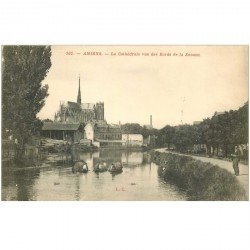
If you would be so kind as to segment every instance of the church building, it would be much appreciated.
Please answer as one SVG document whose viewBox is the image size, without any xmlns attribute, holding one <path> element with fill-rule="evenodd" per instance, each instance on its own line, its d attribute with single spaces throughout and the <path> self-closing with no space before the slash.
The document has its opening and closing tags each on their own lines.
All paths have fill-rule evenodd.
<svg viewBox="0 0 250 250">
<path fill-rule="evenodd" d="M 82 102 L 81 96 L 80 81 L 80 76 L 79 78 L 79 87 L 78 91 L 77 100 L 76 102 L 66 101 L 68 102 L 61 102 L 60 105 L 59 109 L 55 114 L 54 119 L 56 122 L 71 123 L 78 123 L 85 124 L 88 122 L 106 123 L 105 119 L 104 118 L 104 104 L 103 102 L 91 103 L 86 103 Z"/>
<path fill-rule="evenodd" d="M 105 119 L 104 112 L 104 102 L 90 103 L 86 103 L 82 102 L 81 95 L 80 76 L 79 78 L 79 85 L 77 98 L 76 102 L 69 101 L 60 103 L 59 110 L 55 113 L 54 122 L 44 122 L 41 133 L 45 137 L 60 140 L 65 140 L 75 142 L 79 142 L 86 145 L 94 145 L 98 147 L 107 147 L 114 146 L 116 147 L 143 146 L 143 140 L 142 135 L 134 134 L 122 134 L 121 124 L 108 124 Z M 151 127 L 152 125 L 152 116 L 151 118 Z"/>
</svg>

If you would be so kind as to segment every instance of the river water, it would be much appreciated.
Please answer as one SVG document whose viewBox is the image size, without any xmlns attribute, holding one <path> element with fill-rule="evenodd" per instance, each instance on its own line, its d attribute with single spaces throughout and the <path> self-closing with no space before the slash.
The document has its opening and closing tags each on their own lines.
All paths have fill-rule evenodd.
<svg viewBox="0 0 250 250">
<path fill-rule="evenodd" d="M 60 157 L 52 156 L 38 168 L 23 167 L 19 169 L 15 169 L 11 167 L 4 167 L 2 173 L 2 200 L 55 200 L 53 201 L 95 200 L 99 201 L 104 200 L 134 200 L 138 201 L 143 200 L 186 200 L 185 195 L 175 186 L 166 182 L 158 176 L 157 169 L 159 167 L 150 160 L 150 156 L 146 153 L 106 149 L 98 152 L 90 153 L 76 153 L 69 159 L 82 160 L 87 161 L 90 171 L 87 173 L 73 173 L 71 168 L 72 164 L 65 155 Z M 99 161 L 104 161 L 109 164 L 120 160 L 124 164 L 123 172 L 119 174 L 113 175 L 108 172 L 104 172 L 98 174 L 92 171 L 94 165 Z"/>
</svg>

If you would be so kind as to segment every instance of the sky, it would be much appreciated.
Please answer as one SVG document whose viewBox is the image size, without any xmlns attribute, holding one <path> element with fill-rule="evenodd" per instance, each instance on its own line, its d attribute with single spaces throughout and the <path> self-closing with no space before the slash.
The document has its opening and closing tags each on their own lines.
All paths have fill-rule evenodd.
<svg viewBox="0 0 250 250">
<path fill-rule="evenodd" d="M 55 113 L 59 108 L 60 101 L 77 101 L 78 79 L 80 74 L 82 102 L 93 103 L 103 100 L 105 109 L 105 118 L 108 123 L 138 123 L 142 125 L 149 124 L 150 115 L 153 115 L 153 127 L 161 128 L 168 124 L 173 125 L 184 123 L 191 124 L 195 121 L 200 121 L 213 115 L 215 111 L 219 112 L 238 108 L 248 101 L 248 46 L 243 46 L 52 46 L 51 67 L 48 74 L 43 83 L 49 85 L 49 95 L 43 108 L 38 115 L 42 119 L 48 118 L 53 119 Z"/>
</svg>

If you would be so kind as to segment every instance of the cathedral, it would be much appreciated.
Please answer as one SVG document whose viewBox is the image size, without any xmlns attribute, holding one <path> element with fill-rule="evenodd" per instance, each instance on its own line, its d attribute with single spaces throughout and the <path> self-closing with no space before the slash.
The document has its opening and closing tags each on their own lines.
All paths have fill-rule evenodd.
<svg viewBox="0 0 250 250">
<path fill-rule="evenodd" d="M 61 102 L 60 105 L 59 109 L 55 114 L 54 120 L 57 122 L 68 123 L 80 123 L 85 124 L 88 122 L 102 123 L 106 123 L 105 119 L 104 118 L 104 103 L 102 102 L 97 102 L 96 104 L 92 103 L 82 103 L 81 97 L 80 80 L 80 76 L 79 78 L 79 86 L 77 98 L 77 102 L 73 102 L 69 101 L 65 102 Z"/>
</svg>

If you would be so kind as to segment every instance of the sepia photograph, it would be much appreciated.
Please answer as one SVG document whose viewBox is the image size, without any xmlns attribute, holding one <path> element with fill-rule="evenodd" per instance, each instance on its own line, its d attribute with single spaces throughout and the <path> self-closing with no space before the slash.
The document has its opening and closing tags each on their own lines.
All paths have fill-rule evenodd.
<svg viewBox="0 0 250 250">
<path fill-rule="evenodd" d="M 1 201 L 249 201 L 248 134 L 248 46 L 162 46 L 123 46 L 17 45 L 3 45 L 2 50 L 2 156 Z"/>
<path fill-rule="evenodd" d="M 0 102 L 1 150 L 0 183 L 0 248 L 6 250 L 150 250 L 248 250 L 250 226 L 249 177 L 249 81 L 250 1 L 240 0 L 167 0 L 83 0 L 72 1 L 30 0 L 1 0 L 0 5 Z"/>
</svg>

